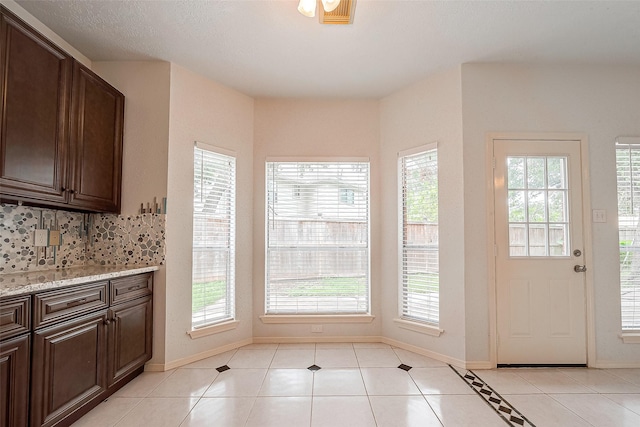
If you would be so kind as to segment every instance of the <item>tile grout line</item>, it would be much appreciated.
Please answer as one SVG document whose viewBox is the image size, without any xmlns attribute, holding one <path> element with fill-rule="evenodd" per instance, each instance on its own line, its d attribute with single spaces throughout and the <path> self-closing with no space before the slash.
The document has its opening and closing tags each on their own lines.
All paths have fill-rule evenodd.
<svg viewBox="0 0 640 427">
<path fill-rule="evenodd" d="M 272 356 L 268 366 L 266 367 L 266 371 L 261 384 L 257 392 L 255 397 L 254 397 L 250 408 L 249 408 L 246 420 L 244 424 L 245 427 L 248 425 L 250 418 L 252 412 L 257 402 L 259 397 L 259 393 L 266 380 L 272 362 L 275 357 L 277 350 L 277 346 Z M 236 350 L 227 363 L 228 364 L 233 358 L 237 353 L 239 349 Z M 242 368 L 235 368 L 238 369 L 244 369 Z M 243 368 L 246 369 L 248 368 Z"/>
<path fill-rule="evenodd" d="M 194 405 L 190 409 L 182 420 L 178 426 L 182 426 L 196 407 L 202 400 L 204 396 L 209 389 L 218 378 L 223 371 L 218 370 L 218 368 L 212 368 L 217 371 L 216 377 L 213 380 L 209 385 L 198 398 Z M 238 349 L 235 349 L 233 354 L 229 358 L 228 363 L 230 359 L 234 356 Z M 224 366 L 229 366 L 225 364 Z M 174 373 L 178 370 L 176 369 Z M 163 382 L 167 380 L 165 379 Z"/>
<path fill-rule="evenodd" d="M 422 391 L 418 385 L 415 379 L 408 371 L 414 367 L 410 367 L 406 370 L 407 374 L 420 393 L 420 395 L 424 400 L 427 404 L 429 408 L 433 413 L 441 426 L 445 426 L 443 421 L 438 414 L 433 408 L 431 404 L 428 400 L 426 395 Z M 396 349 L 392 347 L 392 349 L 401 363 L 401 366 L 404 365 L 408 366 L 402 360 L 396 351 Z"/>
<path fill-rule="evenodd" d="M 310 409 L 309 426 L 313 425 L 312 424 L 313 418 L 314 402 L 314 398 L 315 394 L 314 393 L 315 377 L 317 370 L 312 370 L 311 373 L 312 373 L 311 396 Z M 314 350 L 313 365 L 311 366 L 319 366 L 316 359 L 317 357 L 317 345 L 314 345 Z"/>
<path fill-rule="evenodd" d="M 264 384 L 269 373 L 270 368 L 273 361 L 277 352 L 278 347 L 276 347 L 268 366 L 266 367 L 266 371 L 261 384 L 257 392 L 249 409 L 246 420 L 244 424 L 245 427 L 247 426 L 251 417 L 251 414 L 260 396 L 260 391 L 264 385 Z M 230 358 L 229 362 L 232 360 Z"/>
<path fill-rule="evenodd" d="M 533 423 L 484 381 L 472 371 L 468 370 L 464 376 L 449 364 L 449 367 L 490 407 L 492 408 L 494 412 L 510 426 L 524 426 L 525 423 L 531 427 L 537 427 Z M 518 418 L 510 414 L 514 412 L 520 416 Z M 494 393 L 498 398 L 493 397 Z M 509 415 L 508 419 L 505 415 Z M 504 402 L 507 406 L 503 405 Z M 498 407 L 495 406 L 497 403 Z"/>
<path fill-rule="evenodd" d="M 177 369 L 172 369 L 174 371 L 165 378 L 146 394 L 142 397 L 132 397 L 140 400 L 137 403 L 117 420 L 112 426 L 115 427 L 123 421 L 125 417 L 129 415 L 135 408 L 142 404 L 145 399 L 150 398 L 152 393 L 156 389 L 170 377 L 175 373 Z M 113 398 L 117 398 L 116 394 L 121 390 L 118 391 L 101 402 L 99 403 L 101 404 Z"/>
<path fill-rule="evenodd" d="M 357 367 L 359 373 L 361 378 L 364 390 L 366 394 L 367 400 L 369 404 L 374 421 L 375 424 L 378 425 L 371 401 L 369 391 L 367 390 L 367 386 L 362 372 L 362 368 L 360 365 L 360 361 L 357 354 L 356 349 L 352 343 L 352 348 L 358 366 Z"/>
</svg>

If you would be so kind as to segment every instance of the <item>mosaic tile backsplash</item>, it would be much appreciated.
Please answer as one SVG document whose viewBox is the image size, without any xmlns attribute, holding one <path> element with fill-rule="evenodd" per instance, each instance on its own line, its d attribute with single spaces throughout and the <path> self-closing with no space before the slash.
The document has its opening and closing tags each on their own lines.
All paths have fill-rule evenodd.
<svg viewBox="0 0 640 427">
<path fill-rule="evenodd" d="M 100 214 L 91 215 L 93 222 L 90 228 L 91 246 L 90 250 L 92 263 L 103 265 L 145 265 L 160 264 L 164 262 L 165 250 L 165 215 L 148 213 L 125 217 L 116 215 Z"/>
<path fill-rule="evenodd" d="M 88 265 L 156 265 L 164 263 L 165 251 L 165 216 L 157 214 L 146 214 L 131 216 L 123 216 L 108 214 L 88 214 L 30 207 L 0 204 L 0 274 L 23 271 L 40 270 Z M 34 246 L 34 230 L 40 226 L 52 229 L 56 222 L 61 232 L 62 242 L 60 247 L 39 248 Z"/>
</svg>

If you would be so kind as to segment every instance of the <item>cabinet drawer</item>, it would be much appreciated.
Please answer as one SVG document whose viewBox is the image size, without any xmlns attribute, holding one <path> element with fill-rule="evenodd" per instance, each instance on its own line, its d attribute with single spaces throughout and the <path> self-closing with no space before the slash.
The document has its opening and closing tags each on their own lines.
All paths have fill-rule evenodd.
<svg viewBox="0 0 640 427">
<path fill-rule="evenodd" d="M 16 336 L 23 333 L 30 332 L 31 324 L 30 296 L 19 296 L 21 297 L 10 298 L 0 301 L 0 340 L 2 340 Z"/>
<path fill-rule="evenodd" d="M 108 307 L 108 281 L 86 285 L 38 294 L 34 295 L 34 328 L 38 328 L 87 313 Z"/>
<path fill-rule="evenodd" d="M 120 303 L 152 294 L 152 274 L 150 273 L 120 278 L 111 280 L 111 305 Z"/>
</svg>

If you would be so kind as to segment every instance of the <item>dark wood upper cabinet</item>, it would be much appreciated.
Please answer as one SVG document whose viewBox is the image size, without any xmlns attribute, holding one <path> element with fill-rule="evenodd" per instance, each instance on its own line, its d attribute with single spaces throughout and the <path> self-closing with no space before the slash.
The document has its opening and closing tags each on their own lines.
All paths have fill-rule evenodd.
<svg viewBox="0 0 640 427">
<path fill-rule="evenodd" d="M 0 116 L 2 127 L 0 134 L 1 151 L 0 168 L 0 200 L 11 202 L 21 201 L 29 205 L 95 212 L 120 212 L 122 148 L 124 112 L 124 95 L 4 8 L 0 8 L 1 15 L 0 68 L 1 95 Z"/>
<path fill-rule="evenodd" d="M 73 72 L 73 78 L 70 150 L 70 190 L 69 203 L 74 206 L 105 212 L 120 212 L 120 199 L 124 105 L 124 96 L 94 73 L 75 61 Z"/>
<path fill-rule="evenodd" d="M 65 176 L 65 161 L 68 136 L 69 108 L 72 58 L 39 34 L 33 31 L 22 22 L 2 9 L 0 52 L 0 76 L 2 84 L 2 101 L 0 105 L 2 161 L 0 165 L 0 188 L 3 196 L 64 203 L 66 195 L 62 189 Z"/>
</svg>

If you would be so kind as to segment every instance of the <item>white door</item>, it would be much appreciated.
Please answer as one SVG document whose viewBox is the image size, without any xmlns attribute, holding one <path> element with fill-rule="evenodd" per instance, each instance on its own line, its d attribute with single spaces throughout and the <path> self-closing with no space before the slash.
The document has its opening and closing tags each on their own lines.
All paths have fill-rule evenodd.
<svg viewBox="0 0 640 427">
<path fill-rule="evenodd" d="M 497 364 L 586 364 L 586 317 L 583 237 L 581 163 L 580 141 L 518 140 L 495 140 L 494 141 L 494 176 L 497 318 Z"/>
</svg>

